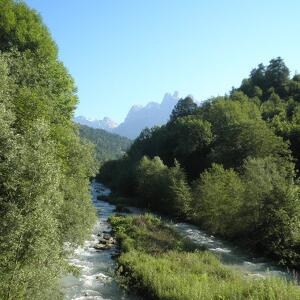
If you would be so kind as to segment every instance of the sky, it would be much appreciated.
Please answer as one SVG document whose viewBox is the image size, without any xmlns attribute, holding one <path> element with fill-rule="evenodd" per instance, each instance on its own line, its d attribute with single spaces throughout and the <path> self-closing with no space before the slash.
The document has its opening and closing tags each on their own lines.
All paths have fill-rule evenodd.
<svg viewBox="0 0 300 300">
<path fill-rule="evenodd" d="M 59 56 L 75 80 L 80 101 L 75 114 L 98 119 L 107 116 L 118 122 L 123 121 L 130 107 L 135 104 L 144 105 L 151 101 L 160 102 L 166 92 L 178 91 L 180 96 L 193 95 L 199 102 L 212 96 L 223 95 L 230 90 L 232 86 L 239 86 L 242 79 L 248 76 L 251 70 L 261 62 L 267 64 L 271 58 L 280 56 L 284 59 L 292 74 L 300 70 L 300 23 L 299 19 L 300 1 L 295 0 L 142 0 L 24 0 L 28 5 L 38 11 L 43 18 L 59 48 Z"/>
</svg>

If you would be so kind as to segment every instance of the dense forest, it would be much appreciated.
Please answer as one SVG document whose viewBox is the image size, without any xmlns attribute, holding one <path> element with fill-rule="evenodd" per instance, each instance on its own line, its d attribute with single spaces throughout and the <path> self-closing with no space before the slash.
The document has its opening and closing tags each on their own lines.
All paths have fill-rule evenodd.
<svg viewBox="0 0 300 300">
<path fill-rule="evenodd" d="M 81 141 L 77 127 L 73 122 L 73 114 L 78 100 L 73 80 L 64 66 L 59 60 L 57 47 L 38 14 L 19 1 L 0 0 L 0 171 L 0 299 L 61 299 L 62 296 L 57 288 L 58 281 L 64 273 L 71 270 L 66 260 L 68 252 L 83 241 L 93 226 L 95 219 L 95 212 L 90 200 L 90 185 L 89 178 L 95 174 L 96 170 L 94 147 L 89 143 Z"/>
<path fill-rule="evenodd" d="M 96 158 L 100 163 L 111 159 L 115 159 L 119 158 L 125 154 L 131 144 L 131 140 L 125 137 L 122 137 L 116 134 L 113 134 L 101 129 L 97 129 L 93 128 L 83 125 L 79 125 L 79 130 L 81 138 L 87 140 L 92 143 L 96 146 Z"/>
<path fill-rule="evenodd" d="M 98 179 L 109 185 L 114 192 L 133 198 L 138 205 L 195 223 L 209 232 L 242 243 L 255 250 L 277 259 L 280 263 L 298 268 L 300 267 L 300 201 L 298 171 L 300 164 L 300 75 L 290 76 L 290 72 L 282 59 L 279 57 L 271 60 L 267 67 L 262 64 L 251 71 L 249 78 L 243 80 L 240 88 L 233 88 L 227 96 L 210 98 L 197 106 L 190 97 L 178 101 L 166 125 L 143 130 L 122 159 L 109 161 L 101 167 Z"/>
</svg>

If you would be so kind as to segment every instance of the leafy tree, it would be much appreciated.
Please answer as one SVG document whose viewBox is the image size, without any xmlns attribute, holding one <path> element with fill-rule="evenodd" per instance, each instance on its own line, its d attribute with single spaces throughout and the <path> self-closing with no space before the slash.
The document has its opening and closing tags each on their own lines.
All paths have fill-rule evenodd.
<svg viewBox="0 0 300 300">
<path fill-rule="evenodd" d="M 39 15 L 34 10 L 30 9 L 23 2 L 8 0 L 1 0 L 0 5 L 0 50 L 7 51 L 14 47 L 16 47 L 21 52 L 29 50 L 46 58 L 57 58 L 57 48 L 49 33 L 49 31 L 43 23 Z"/>
<path fill-rule="evenodd" d="M 0 128 L 1 132 L 0 143 L 0 263 L 0 298 L 4 300 L 9 299 L 52 299 L 61 298 L 58 288 L 58 281 L 64 272 L 69 271 L 64 243 L 68 243 L 74 247 L 83 242 L 95 222 L 95 212 L 90 199 L 89 179 L 96 172 L 95 156 L 91 145 L 80 140 L 78 131 L 72 120 L 75 107 L 77 102 L 76 91 L 73 80 L 57 57 L 57 49 L 48 31 L 37 14 L 22 2 L 5 0 L 0 3 L 0 88 Z"/>
<path fill-rule="evenodd" d="M 140 162 L 138 166 L 137 172 L 138 176 L 138 194 L 144 199 L 146 207 L 150 207 L 154 209 L 158 209 L 164 206 L 167 203 L 163 203 L 163 199 L 165 194 L 166 186 L 165 174 L 167 170 L 167 166 L 165 166 L 159 157 L 154 157 L 152 160 L 146 157 L 143 157 Z"/>
<path fill-rule="evenodd" d="M 262 121 L 258 122 L 259 121 L 253 122 L 254 121 L 243 124 L 230 126 L 224 130 L 224 134 L 217 139 L 213 148 L 210 158 L 212 162 L 216 162 L 224 164 L 224 166 L 229 167 L 239 168 L 247 157 L 265 157 L 269 155 L 273 155 L 277 156 L 289 154 L 288 145 L 283 141 L 281 137 L 276 136 L 274 132 Z"/>
<path fill-rule="evenodd" d="M 143 157 L 140 162 L 137 169 L 138 189 L 137 191 L 140 199 L 144 202 L 143 206 L 151 208 L 160 211 L 164 213 L 171 214 L 177 217 L 185 217 L 189 215 L 190 204 L 191 200 L 191 193 L 190 188 L 187 183 L 186 177 L 178 162 L 175 162 L 175 167 L 169 168 L 163 164 L 159 157 L 154 157 L 152 160 L 146 157 Z"/>
<path fill-rule="evenodd" d="M 253 69 L 250 74 L 250 79 L 253 86 L 256 86 L 262 88 L 260 89 L 264 89 L 266 85 L 266 80 L 265 76 L 266 70 L 264 65 L 263 64 L 259 64 L 257 68 Z"/>
<path fill-rule="evenodd" d="M 200 224 L 214 234 L 220 234 L 223 236 L 231 238 L 238 234 L 240 229 L 239 224 L 241 220 L 239 218 L 241 209 L 243 202 L 244 190 L 244 186 L 238 174 L 233 169 L 225 170 L 222 165 L 213 164 L 211 168 L 201 174 L 200 179 L 194 182 L 193 187 L 193 192 L 194 198 L 192 206 L 193 208 L 193 216 L 194 221 Z"/>
<path fill-rule="evenodd" d="M 283 87 L 287 82 L 289 79 L 289 70 L 286 66 L 282 58 L 281 57 L 277 57 L 277 58 L 270 60 L 270 62 L 266 69 L 265 74 L 266 80 L 268 84 L 268 87 L 273 87 L 278 94 L 281 94 L 283 91 Z"/>
<path fill-rule="evenodd" d="M 212 130 L 215 135 L 220 136 L 226 131 L 228 127 L 241 124 L 250 121 L 257 121 L 261 120 L 261 114 L 258 106 L 253 101 L 249 101 L 249 97 L 240 94 L 233 99 L 224 97 L 219 97 L 211 99 L 208 103 L 205 103 L 201 109 L 201 114 L 203 118 L 212 124 Z"/>
<path fill-rule="evenodd" d="M 182 117 L 194 114 L 195 113 L 197 109 L 197 105 L 193 100 L 191 97 L 187 97 L 183 99 L 180 99 L 176 105 L 175 106 L 170 116 L 170 120 L 173 121 L 179 117 Z"/>
<path fill-rule="evenodd" d="M 243 219 L 244 232 L 248 232 L 248 235 L 252 235 L 252 239 L 266 252 L 278 258 L 284 263 L 296 265 L 300 264 L 299 248 L 300 250 L 300 211 L 299 200 L 300 192 L 299 187 L 295 180 L 294 164 L 287 160 L 281 158 L 265 157 L 266 158 L 252 159 L 247 160 L 244 167 L 243 181 L 245 182 L 246 191 L 244 201 L 242 217 Z"/>
<path fill-rule="evenodd" d="M 2 173 L 1 180 L 1 192 L 0 267 L 0 299 L 55 299 L 59 297 L 58 291 L 55 289 L 57 281 L 62 275 L 66 267 L 66 263 L 63 259 L 63 244 L 61 239 L 59 225 L 57 217 L 63 201 L 62 194 L 59 189 L 60 179 L 59 167 L 53 156 L 53 143 L 44 139 L 49 133 L 46 126 L 42 122 L 37 124 L 35 131 L 18 138 L 13 134 L 12 140 L 6 142 L 13 143 L 1 164 Z"/>
<path fill-rule="evenodd" d="M 170 122 L 166 127 L 167 135 L 167 141 L 163 144 L 163 148 L 167 155 L 162 154 L 158 152 L 169 165 L 173 164 L 174 159 L 178 160 L 183 167 L 187 172 L 191 178 L 198 177 L 200 173 L 207 167 L 207 156 L 214 138 L 212 132 L 210 123 L 196 116 L 186 116 L 177 118 L 174 122 Z"/>
<path fill-rule="evenodd" d="M 168 195 L 167 197 L 169 200 L 167 204 L 168 206 L 163 209 L 166 213 L 170 213 L 176 217 L 181 218 L 191 218 L 191 204 L 192 198 L 191 189 L 188 184 L 186 176 L 184 170 L 180 166 L 180 165 L 176 160 L 175 166 L 169 169 L 168 174 L 168 181 L 167 185 L 168 191 L 167 190 Z"/>
</svg>

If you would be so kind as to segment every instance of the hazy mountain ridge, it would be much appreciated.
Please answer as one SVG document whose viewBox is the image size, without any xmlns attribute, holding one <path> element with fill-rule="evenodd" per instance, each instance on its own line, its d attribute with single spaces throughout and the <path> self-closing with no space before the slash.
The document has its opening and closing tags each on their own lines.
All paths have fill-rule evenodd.
<svg viewBox="0 0 300 300">
<path fill-rule="evenodd" d="M 102 120 L 94 119 L 93 120 L 91 119 L 86 118 L 83 116 L 78 116 L 74 118 L 74 121 L 79 124 L 88 126 L 92 128 L 98 129 L 102 129 L 107 131 L 111 131 L 119 125 L 108 117 L 104 117 Z"/>
<path fill-rule="evenodd" d="M 150 102 L 144 106 L 140 105 L 136 105 L 132 106 L 127 115 L 125 119 L 121 124 L 117 125 L 117 123 L 106 117 L 101 120 L 89 120 L 81 116 L 75 117 L 75 122 L 84 125 L 94 128 L 101 129 L 123 136 L 133 139 L 137 137 L 143 128 L 148 127 L 152 127 L 156 125 L 161 125 L 165 124 L 168 120 L 171 112 L 179 99 L 178 92 L 174 92 L 173 95 L 169 93 L 165 94 L 161 103 L 154 102 Z"/>
<path fill-rule="evenodd" d="M 173 95 L 166 93 L 161 103 L 153 102 L 148 103 L 146 106 L 133 106 L 128 113 L 124 121 L 119 126 L 114 129 L 114 132 L 118 133 L 119 135 L 126 136 L 132 139 L 136 138 L 144 127 L 152 127 L 156 125 L 161 125 L 165 124 L 168 120 L 171 112 L 179 99 L 177 91 Z"/>
</svg>

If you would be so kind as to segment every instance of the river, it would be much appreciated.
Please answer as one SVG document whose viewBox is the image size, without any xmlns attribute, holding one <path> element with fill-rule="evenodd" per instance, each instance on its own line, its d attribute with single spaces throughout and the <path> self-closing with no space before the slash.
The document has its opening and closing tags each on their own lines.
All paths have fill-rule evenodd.
<svg viewBox="0 0 300 300">
<path fill-rule="evenodd" d="M 62 282 L 62 291 L 66 300 L 140 300 L 137 296 L 126 294 L 114 279 L 115 261 L 111 258 L 116 249 L 101 251 L 96 251 L 93 247 L 99 239 L 97 235 L 104 231 L 110 231 L 110 226 L 107 221 L 108 217 L 114 214 L 115 206 L 103 201 L 97 200 L 97 196 L 101 194 L 104 195 L 110 193 L 109 189 L 105 188 L 102 184 L 93 182 L 92 187 L 92 201 L 95 206 L 99 217 L 90 239 L 85 242 L 83 246 L 76 249 L 73 256 L 70 259 L 70 263 L 81 268 L 81 275 L 77 278 L 71 275 L 66 276 Z M 253 257 L 248 253 L 233 245 L 208 234 L 197 227 L 186 223 L 169 223 L 173 228 L 178 231 L 184 236 L 192 240 L 202 248 L 203 246 L 218 255 L 223 263 L 241 271 L 250 276 L 257 276 L 261 277 L 272 276 L 278 276 L 291 279 L 291 275 L 284 271 L 274 264 L 263 258 Z M 134 213 L 139 211 L 135 208 Z"/>
<path fill-rule="evenodd" d="M 111 256 L 115 253 L 115 249 L 103 251 L 98 251 L 93 248 L 99 239 L 97 235 L 110 230 L 110 226 L 107 221 L 108 217 L 114 213 L 115 206 L 103 201 L 97 200 L 97 196 L 101 194 L 108 194 L 110 191 L 98 183 L 93 182 L 92 187 L 92 201 L 97 211 L 98 219 L 90 239 L 85 242 L 83 246 L 76 249 L 73 256 L 69 258 L 70 263 L 82 269 L 79 277 L 77 278 L 71 275 L 66 276 L 62 281 L 62 290 L 65 300 L 140 300 L 136 296 L 126 294 L 122 288 L 116 282 L 113 275 L 115 267 L 115 263 Z"/>
</svg>

